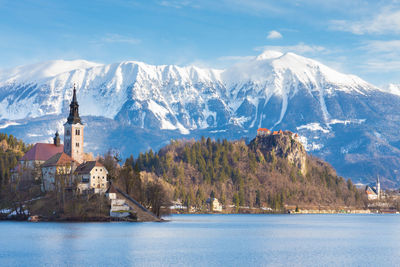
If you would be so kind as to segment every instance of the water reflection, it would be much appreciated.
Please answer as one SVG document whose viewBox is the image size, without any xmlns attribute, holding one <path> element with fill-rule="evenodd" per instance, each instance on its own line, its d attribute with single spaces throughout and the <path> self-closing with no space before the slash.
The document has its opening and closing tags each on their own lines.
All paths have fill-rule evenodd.
<svg viewBox="0 0 400 267">
<path fill-rule="evenodd" d="M 180 215 L 171 217 L 168 223 L 33 223 L 0 222 L 0 266 L 30 265 L 75 266 L 111 266 L 116 265 L 133 266 L 152 266 L 167 265 L 190 266 L 292 266 L 325 265 L 338 266 L 397 265 L 400 259 L 400 216 L 388 215 Z"/>
</svg>

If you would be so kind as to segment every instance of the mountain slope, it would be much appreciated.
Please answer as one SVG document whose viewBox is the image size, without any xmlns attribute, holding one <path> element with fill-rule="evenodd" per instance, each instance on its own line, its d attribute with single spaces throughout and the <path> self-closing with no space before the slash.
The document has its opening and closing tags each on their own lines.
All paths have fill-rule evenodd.
<svg viewBox="0 0 400 267">
<path fill-rule="evenodd" d="M 72 86 L 76 82 L 81 113 L 87 126 L 86 137 L 86 150 L 98 153 L 116 147 L 123 155 L 134 154 L 149 148 L 158 149 L 172 138 L 198 138 L 202 135 L 228 139 L 253 138 L 258 127 L 266 127 L 273 130 L 286 129 L 298 133 L 307 150 L 331 163 L 341 175 L 350 177 L 357 181 L 373 180 L 379 174 L 386 178 L 386 186 L 400 184 L 400 173 L 397 166 L 400 162 L 400 138 L 397 133 L 400 122 L 400 96 L 380 89 L 355 76 L 342 74 L 314 60 L 302 57 L 295 54 L 267 51 L 258 56 L 223 70 L 205 69 L 192 66 L 180 67 L 172 65 L 154 66 L 140 62 L 130 61 L 106 65 L 83 61 L 54 61 L 0 71 L 0 129 L 31 142 L 47 140 L 57 129 L 61 132 L 72 94 Z"/>
</svg>

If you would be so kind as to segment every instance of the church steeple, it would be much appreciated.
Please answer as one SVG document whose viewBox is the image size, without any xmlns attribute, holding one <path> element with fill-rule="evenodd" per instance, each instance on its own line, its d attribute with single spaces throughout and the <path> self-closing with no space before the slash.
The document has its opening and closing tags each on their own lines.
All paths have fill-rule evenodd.
<svg viewBox="0 0 400 267">
<path fill-rule="evenodd" d="M 73 97 L 70 106 L 70 112 L 67 121 L 70 124 L 74 124 L 81 123 L 81 120 L 79 116 L 79 105 L 77 101 L 75 84 L 74 86 L 73 93 Z"/>
<path fill-rule="evenodd" d="M 64 152 L 73 158 L 76 162 L 82 163 L 84 159 L 84 126 L 81 122 L 79 115 L 79 106 L 77 101 L 75 84 L 74 86 L 73 93 L 73 97 L 70 106 L 70 112 L 67 121 L 64 125 Z"/>
</svg>

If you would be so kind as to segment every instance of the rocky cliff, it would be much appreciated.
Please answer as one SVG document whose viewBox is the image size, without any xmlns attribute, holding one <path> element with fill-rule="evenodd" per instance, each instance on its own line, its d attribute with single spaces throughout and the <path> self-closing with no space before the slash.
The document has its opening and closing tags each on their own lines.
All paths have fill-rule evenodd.
<svg viewBox="0 0 400 267">
<path fill-rule="evenodd" d="M 265 157 L 272 157 L 272 158 L 276 156 L 287 160 L 291 164 L 299 169 L 303 175 L 307 175 L 307 154 L 305 148 L 291 132 L 282 132 L 282 133 L 259 136 L 252 140 L 249 145 L 251 149 L 257 152 L 261 152 Z"/>
</svg>

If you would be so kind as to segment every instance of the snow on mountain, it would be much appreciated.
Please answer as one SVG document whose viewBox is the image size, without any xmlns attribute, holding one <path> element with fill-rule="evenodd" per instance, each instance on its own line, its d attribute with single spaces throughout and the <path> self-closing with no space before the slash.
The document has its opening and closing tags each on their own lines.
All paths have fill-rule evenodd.
<svg viewBox="0 0 400 267">
<path fill-rule="evenodd" d="M 252 138 L 257 128 L 284 129 L 298 132 L 301 140 L 308 150 L 332 163 L 342 175 L 354 176 L 364 170 L 363 175 L 370 178 L 377 173 L 400 180 L 400 171 L 396 167 L 400 160 L 400 138 L 397 131 L 400 121 L 400 89 L 394 85 L 380 89 L 353 75 L 342 74 L 314 60 L 291 53 L 267 51 L 259 55 L 223 70 L 199 68 L 194 66 L 181 67 L 173 65 L 156 66 L 134 61 L 127 61 L 111 64 L 100 64 L 82 60 L 68 61 L 53 61 L 6 70 L 0 70 L 0 128 L 32 142 L 50 138 L 54 129 L 60 130 L 72 96 L 73 83 L 77 85 L 80 112 L 87 124 L 88 142 L 94 138 L 102 142 L 87 143 L 98 152 L 103 152 L 111 147 L 117 147 L 124 153 L 135 153 L 151 148 L 156 149 L 173 138 L 197 138 L 202 135 L 218 138 L 238 139 L 243 137 Z"/>
<path fill-rule="evenodd" d="M 399 95 L 400 97 L 400 84 L 388 84 L 388 85 L 383 87 L 383 90 L 387 92 L 395 95 Z"/>
</svg>

